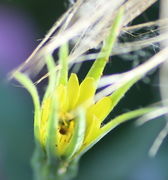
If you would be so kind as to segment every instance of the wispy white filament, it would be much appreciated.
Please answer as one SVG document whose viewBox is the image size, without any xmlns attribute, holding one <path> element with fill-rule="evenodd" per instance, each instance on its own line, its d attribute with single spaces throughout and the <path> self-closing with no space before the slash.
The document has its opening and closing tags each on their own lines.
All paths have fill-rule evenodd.
<svg viewBox="0 0 168 180">
<path fill-rule="evenodd" d="M 89 49 L 96 47 L 99 43 L 103 41 L 108 31 L 108 27 L 110 27 L 117 12 L 120 7 L 123 6 L 125 10 L 124 21 L 125 26 L 136 17 L 139 15 L 155 2 L 158 0 L 127 0 L 129 1 L 121 0 L 78 0 L 63 16 L 58 22 L 56 22 L 44 39 L 35 50 L 25 63 L 20 66 L 17 70 L 19 71 L 23 70 L 27 70 L 31 73 L 35 73 L 40 71 L 44 64 L 45 64 L 43 59 L 46 55 L 51 54 L 59 47 L 64 43 L 70 40 L 75 40 L 78 44 L 74 45 L 73 54 L 71 54 L 71 60 L 74 61 L 78 57 Z"/>
</svg>

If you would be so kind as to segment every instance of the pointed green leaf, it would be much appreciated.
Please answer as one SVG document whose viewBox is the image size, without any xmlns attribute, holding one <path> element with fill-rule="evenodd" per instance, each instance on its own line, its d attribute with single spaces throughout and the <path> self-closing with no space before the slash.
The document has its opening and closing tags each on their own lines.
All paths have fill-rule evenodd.
<svg viewBox="0 0 168 180">
<path fill-rule="evenodd" d="M 110 55 L 115 42 L 120 31 L 120 30 L 122 23 L 123 12 L 124 12 L 122 7 L 117 14 L 117 15 L 112 26 L 108 36 L 104 43 L 99 56 L 98 57 L 95 61 L 87 75 L 87 77 L 92 77 L 96 80 L 99 80 L 102 74 L 106 64 L 108 60 Z"/>
<path fill-rule="evenodd" d="M 47 132 L 47 136 L 46 147 L 49 164 L 53 164 L 51 163 L 55 162 L 56 152 L 56 134 L 58 119 L 58 114 L 56 106 L 57 101 L 56 103 L 55 91 L 57 78 L 55 68 L 56 66 L 53 57 L 50 55 L 49 54 L 46 58 L 46 62 L 48 70 L 49 76 L 49 80 L 47 88 L 43 98 L 43 104 L 47 98 L 50 98 L 51 100 L 50 108 L 50 112 L 48 120 Z"/>
<path fill-rule="evenodd" d="M 52 56 L 51 55 L 47 55 L 49 56 L 46 56 L 46 60 L 45 58 L 47 66 L 49 75 L 49 80 L 48 85 L 43 98 L 43 103 L 45 100 L 45 99 L 49 97 L 54 91 L 56 86 L 57 78 L 57 74 L 55 70 L 56 65 Z"/>
<path fill-rule="evenodd" d="M 39 134 L 40 120 L 41 116 L 40 109 L 40 102 L 38 93 L 36 88 L 32 81 L 25 75 L 24 74 L 19 72 L 15 72 L 14 75 L 15 79 L 23 85 L 28 91 L 32 97 L 34 105 L 35 112 L 34 113 L 34 132 L 36 140 L 37 142 L 39 139 Z"/>
<path fill-rule="evenodd" d="M 103 136 L 106 135 L 106 134 L 117 126 L 124 122 L 125 122 L 134 118 L 136 118 L 143 115 L 156 110 L 156 108 L 142 108 L 140 109 L 131 111 L 120 115 L 115 118 L 101 128 L 101 129 Z"/>
<path fill-rule="evenodd" d="M 56 137 L 57 133 L 55 132 L 57 132 L 59 120 L 57 107 L 56 97 L 53 95 L 52 97 L 49 117 L 48 121 L 47 132 L 46 149 L 47 153 L 48 163 L 51 165 L 55 164 L 57 159 L 56 156 L 56 145 L 57 135 Z"/>
<path fill-rule="evenodd" d="M 62 84 L 65 85 L 67 84 L 68 76 L 68 55 L 69 53 L 68 48 L 68 44 L 65 44 L 61 46 L 59 52 L 59 63 L 60 67 L 58 84 Z"/>
<path fill-rule="evenodd" d="M 141 78 L 137 77 L 136 78 L 134 77 L 133 79 L 128 82 L 127 82 L 113 93 L 109 96 L 111 99 L 112 101 L 111 112 L 113 109 L 119 102 L 124 96 L 127 91 Z"/>
<path fill-rule="evenodd" d="M 48 119 L 47 128 L 47 132 L 46 149 L 47 153 L 48 163 L 51 167 L 55 165 L 57 159 L 56 156 L 56 133 L 58 125 L 58 114 L 56 96 L 55 91 L 57 79 L 57 74 L 55 70 L 56 65 L 52 56 L 47 56 L 46 58 L 46 62 L 48 70 L 49 76 L 49 80 L 47 88 L 43 99 L 43 103 L 48 98 L 52 99 L 51 100 L 50 105 L 50 111 Z"/>
<path fill-rule="evenodd" d="M 90 149 L 100 140 L 108 133 L 113 129 L 118 126 L 122 123 L 132 119 L 140 116 L 155 110 L 157 108 L 143 108 L 141 109 L 135 110 L 118 116 L 105 125 L 100 129 L 100 133 L 98 137 L 97 135 L 97 139 L 96 137 L 95 140 L 94 140 L 84 148 L 84 149 L 79 155 L 81 156 L 82 155 Z"/>
</svg>

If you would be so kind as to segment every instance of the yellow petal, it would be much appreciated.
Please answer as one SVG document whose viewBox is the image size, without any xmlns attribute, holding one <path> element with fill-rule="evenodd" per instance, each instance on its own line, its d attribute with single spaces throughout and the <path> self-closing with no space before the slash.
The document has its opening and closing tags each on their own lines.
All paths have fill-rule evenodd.
<svg viewBox="0 0 168 180">
<path fill-rule="evenodd" d="M 90 77 L 86 77 L 88 78 L 84 78 L 86 79 L 81 83 L 80 87 L 79 91 L 80 90 L 79 98 L 76 106 L 83 104 L 85 105 L 90 104 L 93 99 L 93 97 L 95 93 L 96 87 L 96 83 L 94 79 Z"/>
<path fill-rule="evenodd" d="M 77 74 L 72 73 L 69 79 L 67 87 L 67 93 L 68 103 L 69 105 L 68 110 L 72 110 L 74 107 L 78 99 L 79 95 L 79 84 L 78 79 L 76 75 Z"/>
<path fill-rule="evenodd" d="M 111 103 L 111 99 L 109 97 L 105 97 L 103 98 L 95 104 L 91 106 L 87 109 L 87 113 L 86 117 L 87 123 L 87 129 L 90 128 L 91 124 L 90 126 L 91 123 L 92 125 L 93 117 L 96 117 L 97 121 L 96 124 L 99 124 L 99 129 L 100 127 L 100 126 L 103 120 L 106 118 L 110 111 L 112 102 Z"/>
<path fill-rule="evenodd" d="M 95 105 L 96 104 L 93 105 L 88 108 L 87 107 L 86 119 L 87 123 L 86 121 L 87 125 L 86 130 L 88 130 L 91 126 L 93 120 L 94 114 L 93 113 Z"/>
<path fill-rule="evenodd" d="M 100 132 L 101 126 L 102 121 L 106 118 L 110 111 L 112 103 L 110 98 L 109 97 L 105 97 L 103 98 L 95 104 L 90 107 L 87 112 L 87 125 L 85 138 L 84 143 L 85 145 L 89 144 L 98 136 Z"/>
<path fill-rule="evenodd" d="M 112 102 L 110 98 L 109 97 L 105 97 L 103 98 L 96 103 L 95 105 L 92 113 L 100 120 L 98 121 L 102 121 L 101 122 L 106 118 L 110 111 L 112 106 Z"/>
<path fill-rule="evenodd" d="M 96 117 L 97 116 L 93 116 L 92 121 L 91 120 L 88 128 L 87 128 L 85 137 L 84 142 L 85 145 L 90 143 L 95 137 L 99 133 L 100 125 L 101 124 Z"/>
<path fill-rule="evenodd" d="M 95 136 L 97 134 L 97 130 L 99 130 L 100 126 L 101 123 L 93 113 L 95 106 L 95 104 L 93 105 L 87 109 L 86 118 L 86 129 L 84 141 L 84 144 L 88 144 Z"/>
</svg>

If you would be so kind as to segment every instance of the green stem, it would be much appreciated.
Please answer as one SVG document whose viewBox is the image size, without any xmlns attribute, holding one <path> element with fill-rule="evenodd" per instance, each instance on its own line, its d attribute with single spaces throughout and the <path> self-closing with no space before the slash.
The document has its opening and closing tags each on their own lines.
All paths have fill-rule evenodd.
<svg viewBox="0 0 168 180">
<path fill-rule="evenodd" d="M 74 161 L 69 162 L 62 160 L 57 161 L 57 163 L 55 164 L 48 163 L 47 158 L 45 155 L 46 154 L 39 154 L 39 149 L 36 149 L 33 156 L 32 160 L 32 164 L 34 171 L 34 180 L 70 180 L 76 176 L 77 175 L 78 165 L 78 159 L 72 160 Z"/>
</svg>

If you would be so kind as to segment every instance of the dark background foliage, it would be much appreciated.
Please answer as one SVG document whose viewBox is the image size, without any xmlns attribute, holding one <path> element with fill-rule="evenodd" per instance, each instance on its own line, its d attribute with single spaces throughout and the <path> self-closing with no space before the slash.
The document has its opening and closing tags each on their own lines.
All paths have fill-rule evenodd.
<svg viewBox="0 0 168 180">
<path fill-rule="evenodd" d="M 33 107 L 31 99 L 29 95 L 24 88 L 19 88 L 15 81 L 8 82 L 6 76 L 9 71 L 25 60 L 55 21 L 66 9 L 63 0 L 50 0 L 46 1 L 42 0 L 1 0 L 0 3 L 0 98 L 0 180 L 32 180 L 32 171 L 30 165 L 30 159 L 34 148 L 33 137 Z M 167 155 L 168 145 L 164 142 L 155 158 L 148 157 L 148 151 L 159 132 L 164 126 L 164 119 L 160 118 L 148 123 L 140 127 L 135 126 L 135 121 L 128 122 L 115 129 L 110 133 L 86 154 L 82 158 L 80 162 L 80 167 L 78 176 L 75 180 L 89 180 L 93 179 L 102 180 L 168 180 L 167 166 L 168 160 Z M 158 72 L 156 71 L 134 86 L 127 94 L 121 102 L 118 107 L 112 115 L 113 118 L 117 114 L 148 105 L 160 99 L 159 95 L 157 75 Z M 104 73 L 111 73 L 120 72 L 131 68 L 136 64 L 143 62 L 148 57 L 155 53 L 155 48 L 151 48 L 133 53 L 128 56 L 119 56 L 112 59 Z M 140 17 L 136 19 L 133 23 L 139 23 L 157 19 L 158 15 L 159 4 L 157 3 Z M 81 78 L 86 72 L 80 71 Z"/>
</svg>

